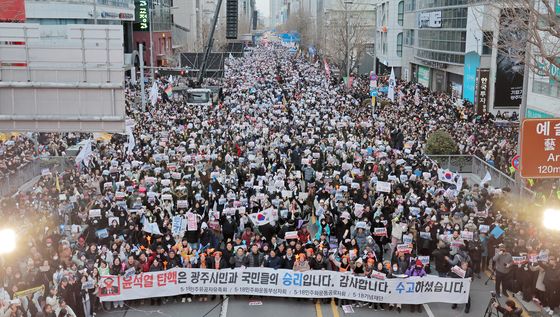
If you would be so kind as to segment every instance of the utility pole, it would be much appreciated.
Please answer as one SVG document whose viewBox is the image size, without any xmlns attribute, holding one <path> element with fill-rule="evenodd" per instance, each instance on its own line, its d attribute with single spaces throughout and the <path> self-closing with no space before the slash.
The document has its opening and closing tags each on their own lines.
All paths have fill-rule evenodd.
<svg viewBox="0 0 560 317">
<path fill-rule="evenodd" d="M 144 53 L 144 48 L 142 43 L 140 43 L 139 46 L 139 50 L 140 70 L 141 92 L 141 99 L 142 111 L 145 112 L 146 108 L 145 84 L 144 79 L 144 56 L 143 51 Z"/>
<path fill-rule="evenodd" d="M 153 21 L 152 16 L 153 18 L 153 11 L 154 9 L 153 0 L 150 0 L 149 24 L 149 29 L 150 49 L 150 68 L 152 81 L 155 81 L 155 74 L 154 72 L 155 68 L 154 64 L 153 47 L 153 27 L 152 25 Z"/>
<path fill-rule="evenodd" d="M 350 35 L 349 27 L 348 6 L 348 4 L 352 4 L 352 1 L 346 1 L 344 2 L 345 6 L 345 12 L 346 32 L 346 69 L 347 87 L 348 87 L 350 82 L 349 78 L 350 74 L 350 44 L 349 33 Z"/>
<path fill-rule="evenodd" d="M 210 54 L 213 41 L 213 38 L 221 6 L 222 2 L 222 0 L 218 0 L 218 1 L 214 15 L 213 19 L 213 23 L 209 36 L 202 63 L 199 70 L 198 79 L 197 77 L 198 84 L 202 85 L 202 80 L 207 66 L 207 62 L 209 55 Z"/>
<path fill-rule="evenodd" d="M 93 0 L 93 10 L 94 24 L 97 25 L 97 0 Z"/>
</svg>

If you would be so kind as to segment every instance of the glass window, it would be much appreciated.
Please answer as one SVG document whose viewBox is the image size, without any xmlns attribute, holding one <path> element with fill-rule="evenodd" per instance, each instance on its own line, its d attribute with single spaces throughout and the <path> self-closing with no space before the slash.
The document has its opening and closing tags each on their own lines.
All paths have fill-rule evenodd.
<svg viewBox="0 0 560 317">
<path fill-rule="evenodd" d="M 397 36 L 397 50 L 396 48 L 397 55 L 398 57 L 402 57 L 403 38 L 403 35 L 401 31 Z"/>
<path fill-rule="evenodd" d="M 492 53 L 493 35 L 493 31 L 483 31 L 483 35 L 482 52 L 483 55 L 491 55 Z"/>
<path fill-rule="evenodd" d="M 404 16 L 404 1 L 401 0 L 398 4 L 398 22 L 399 26 L 403 26 Z"/>
</svg>

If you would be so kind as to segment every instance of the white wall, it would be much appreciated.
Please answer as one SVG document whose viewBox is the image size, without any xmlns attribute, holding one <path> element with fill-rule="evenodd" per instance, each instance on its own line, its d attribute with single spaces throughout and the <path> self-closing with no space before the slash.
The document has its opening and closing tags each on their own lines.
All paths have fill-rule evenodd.
<svg viewBox="0 0 560 317">
<path fill-rule="evenodd" d="M 98 20 L 134 21 L 134 7 L 128 8 L 117 8 L 112 6 L 98 5 L 96 6 L 95 10 L 92 4 L 69 3 L 53 1 L 42 2 L 32 1 L 25 1 L 26 18 L 31 19 L 94 19 L 94 11 L 98 12 L 97 13 Z M 105 18 L 101 17 L 101 12 L 109 12 L 118 14 L 123 13 L 132 14 L 132 18 L 124 19 Z"/>
<path fill-rule="evenodd" d="M 66 31 L 63 38 L 41 37 L 52 27 L 36 24 L 0 23 L 0 42 L 15 43 L 25 43 L 24 45 L 8 44 L 0 48 L 0 59 L 11 66 L 0 66 L 0 131 L 86 131 L 90 132 L 107 131 L 120 132 L 124 131 L 125 108 L 123 87 L 124 79 L 123 31 L 121 25 L 66 25 L 57 27 L 58 32 Z"/>
</svg>

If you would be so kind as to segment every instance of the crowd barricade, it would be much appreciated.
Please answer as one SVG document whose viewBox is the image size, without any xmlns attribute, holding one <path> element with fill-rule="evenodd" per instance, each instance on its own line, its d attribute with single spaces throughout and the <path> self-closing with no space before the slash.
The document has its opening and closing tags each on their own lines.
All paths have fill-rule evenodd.
<svg viewBox="0 0 560 317">
<path fill-rule="evenodd" d="M 14 194 L 21 186 L 30 181 L 35 177 L 41 175 L 47 171 L 51 173 L 57 172 L 60 173 L 69 167 L 73 166 L 74 157 L 62 157 L 58 156 L 54 157 L 36 159 L 21 166 L 14 171 L 6 174 L 0 177 L 0 197 L 5 197 Z"/>
<path fill-rule="evenodd" d="M 266 296 L 292 298 L 334 298 L 367 302 L 402 304 L 420 304 L 432 302 L 458 303 L 467 303 L 472 279 L 446 278 L 430 275 L 424 277 L 386 278 L 381 272 L 374 278 L 355 276 L 348 272 L 317 270 L 298 272 L 292 270 L 264 268 L 260 267 L 215 270 L 207 269 L 176 268 L 165 271 L 130 274 L 123 276 L 102 276 L 99 281 L 99 294 L 101 301 L 116 301 L 184 295 L 233 295 Z"/>
</svg>

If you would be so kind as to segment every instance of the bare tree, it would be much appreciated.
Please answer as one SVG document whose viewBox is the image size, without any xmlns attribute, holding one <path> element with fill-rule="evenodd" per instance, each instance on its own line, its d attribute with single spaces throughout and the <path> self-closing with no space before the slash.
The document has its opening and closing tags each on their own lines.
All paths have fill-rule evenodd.
<svg viewBox="0 0 560 317">
<path fill-rule="evenodd" d="M 290 15 L 287 21 L 283 24 L 276 28 L 281 32 L 290 32 L 295 31 L 299 33 L 300 37 L 300 45 L 306 47 L 315 44 L 315 26 L 312 22 L 312 17 L 308 14 L 299 9 L 298 11 Z"/>
<path fill-rule="evenodd" d="M 368 18 L 368 12 L 360 5 L 352 4 L 345 7 L 343 1 L 339 0 L 341 6 L 345 10 L 334 10 L 328 11 L 326 24 L 324 33 L 324 44 L 323 46 L 326 57 L 337 65 L 341 70 L 345 70 L 349 65 L 350 73 L 356 68 L 358 62 L 364 53 L 367 43 L 371 41 L 368 35 L 371 28 L 371 23 Z"/>
<path fill-rule="evenodd" d="M 556 80 L 560 80 L 560 75 L 556 71 L 560 66 L 560 22 L 556 12 L 555 0 L 496 0 L 487 4 L 492 10 L 485 10 L 485 17 L 490 16 L 495 25 L 499 26 L 499 34 L 497 39 L 492 42 L 499 53 L 510 58 L 514 62 L 521 65 L 525 62 L 525 51 L 530 50 L 528 66 L 533 72 L 547 76 Z"/>
</svg>

